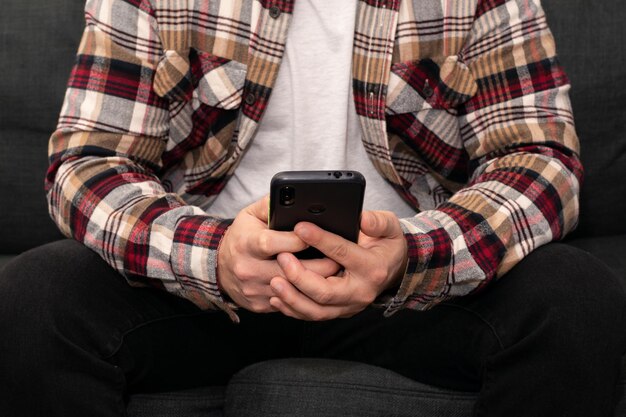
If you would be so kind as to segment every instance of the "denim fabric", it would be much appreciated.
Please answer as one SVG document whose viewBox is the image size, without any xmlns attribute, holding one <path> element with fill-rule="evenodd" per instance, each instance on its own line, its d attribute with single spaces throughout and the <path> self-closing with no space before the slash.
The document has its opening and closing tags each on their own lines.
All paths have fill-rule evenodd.
<svg viewBox="0 0 626 417">
<path fill-rule="evenodd" d="M 570 246 L 555 244 L 538 249 L 486 292 L 449 303 L 423 313 L 406 310 L 384 319 L 380 310 L 369 309 L 350 319 L 321 322 L 302 322 L 276 314 L 261 315 L 240 311 L 241 323 L 235 326 L 224 313 L 199 311 L 193 304 L 158 290 L 131 288 L 96 255 L 77 242 L 68 240 L 50 244 L 28 252 L 10 262 L 0 274 L 0 386 L 5 387 L 0 398 L 0 415 L 21 416 L 124 416 L 128 395 L 172 391 L 226 384 L 231 376 L 253 363 L 279 358 L 310 357 L 360 362 L 388 369 L 405 378 L 397 381 L 389 376 L 371 383 L 375 385 L 403 384 L 406 378 L 452 390 L 479 393 L 475 415 L 582 416 L 611 416 L 622 353 L 626 350 L 626 300 L 616 277 L 594 257 Z M 350 382 L 337 392 L 337 401 L 310 396 L 312 411 L 348 406 Z M 264 393 L 267 402 L 260 410 L 294 406 L 290 390 Z M 397 404 L 380 402 L 378 406 L 399 411 L 413 407 L 399 388 Z M 234 406 L 252 409 L 241 394 Z M 336 387 L 343 386 L 340 378 L 334 380 Z"/>
<path fill-rule="evenodd" d="M 626 291 L 626 235 L 616 235 L 614 236 L 607 236 L 588 238 L 581 238 L 568 240 L 567 243 L 578 248 L 593 254 L 606 264 L 620 279 L 622 286 Z"/>
</svg>

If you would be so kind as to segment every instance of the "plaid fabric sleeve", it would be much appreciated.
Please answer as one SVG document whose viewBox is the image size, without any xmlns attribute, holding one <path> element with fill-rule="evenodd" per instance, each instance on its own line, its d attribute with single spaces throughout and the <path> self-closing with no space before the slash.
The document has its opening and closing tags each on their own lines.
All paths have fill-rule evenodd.
<svg viewBox="0 0 626 417">
<path fill-rule="evenodd" d="M 537 247 L 562 237 L 577 225 L 579 184 L 582 178 L 582 168 L 578 155 L 578 145 L 568 95 L 568 81 L 557 61 L 554 42 L 539 0 L 480 0 L 478 6 L 475 21 L 469 38 L 459 57 L 474 75 L 478 88 L 477 94 L 459 109 L 458 122 L 465 149 L 470 159 L 470 182 L 442 205 L 401 221 L 409 247 L 409 263 L 406 274 L 397 293 L 386 304 L 388 316 L 400 308 L 427 309 L 447 299 L 468 294 L 481 289 L 493 279 L 501 276 Z"/>
<path fill-rule="evenodd" d="M 168 103 L 155 94 L 153 87 L 154 71 L 163 52 L 152 7 L 147 0 L 88 0 L 85 9 L 86 25 L 74 68 L 71 74 L 57 130 L 52 135 L 49 146 L 50 165 L 46 179 L 46 189 L 51 216 L 63 233 L 83 243 L 96 252 L 134 286 L 153 285 L 187 299 L 204 309 L 220 308 L 236 320 L 233 307 L 221 297 L 216 280 L 216 255 L 219 242 L 229 224 L 228 220 L 212 218 L 199 208 L 187 205 L 177 195 L 166 192 L 155 173 L 159 169 L 169 127 Z"/>
</svg>

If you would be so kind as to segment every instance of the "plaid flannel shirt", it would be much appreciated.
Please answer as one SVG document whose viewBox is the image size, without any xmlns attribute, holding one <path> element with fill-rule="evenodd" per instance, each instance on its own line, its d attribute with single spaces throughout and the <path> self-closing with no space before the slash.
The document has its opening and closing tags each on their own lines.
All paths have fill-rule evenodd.
<svg viewBox="0 0 626 417">
<path fill-rule="evenodd" d="M 536 247 L 562 237 L 577 224 L 579 187 L 582 171 L 568 95 L 569 83 L 557 61 L 554 42 L 539 0 L 359 0 L 353 50 L 353 90 L 365 148 L 376 168 L 420 214 L 401 221 L 408 244 L 409 264 L 398 291 L 385 301 L 387 315 L 401 308 L 427 309 L 444 300 L 474 292 L 505 273 Z M 211 217 L 206 210 L 233 172 L 259 124 L 277 76 L 293 8 L 293 0 L 87 0 L 86 25 L 57 128 L 51 138 L 46 186 L 51 215 L 63 233 L 95 250 L 133 285 L 154 285 L 190 300 L 202 308 L 222 308 L 236 320 L 236 315 L 220 293 L 216 280 L 217 247 L 231 220 Z"/>
</svg>

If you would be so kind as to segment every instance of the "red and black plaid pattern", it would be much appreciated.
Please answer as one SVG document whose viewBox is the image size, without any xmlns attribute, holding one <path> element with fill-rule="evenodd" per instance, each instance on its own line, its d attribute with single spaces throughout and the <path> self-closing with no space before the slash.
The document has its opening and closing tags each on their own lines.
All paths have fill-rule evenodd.
<svg viewBox="0 0 626 417">
<path fill-rule="evenodd" d="M 401 308 L 427 309 L 446 299 L 476 291 L 503 274 L 536 247 L 563 236 L 577 224 L 578 194 L 582 171 L 568 96 L 568 80 L 558 63 L 554 43 L 538 0 L 406 0 L 359 0 L 353 50 L 353 90 L 365 148 L 376 168 L 420 214 L 401 221 L 409 247 L 409 266 L 396 296 L 387 301 L 387 315 Z M 283 54 L 294 3 L 289 0 L 255 0 L 249 1 L 205 0 L 187 4 L 169 0 L 87 0 L 86 27 L 57 128 L 50 141 L 50 166 L 46 183 L 51 214 L 61 230 L 92 248 L 134 285 L 155 285 L 192 301 L 203 308 L 220 308 L 237 318 L 221 296 L 214 277 L 218 245 L 230 221 L 210 217 L 205 211 L 225 184 L 254 135 L 269 100 Z"/>
</svg>

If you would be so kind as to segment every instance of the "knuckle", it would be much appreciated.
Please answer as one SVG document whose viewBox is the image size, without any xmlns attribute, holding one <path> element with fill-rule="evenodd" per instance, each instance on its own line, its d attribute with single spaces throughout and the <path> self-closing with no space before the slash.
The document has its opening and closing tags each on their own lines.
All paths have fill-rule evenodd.
<svg viewBox="0 0 626 417">
<path fill-rule="evenodd" d="M 232 269 L 233 273 L 238 279 L 242 281 L 246 281 L 250 279 L 249 267 L 248 269 L 245 264 L 241 262 L 238 262 L 234 264 Z"/>
<path fill-rule="evenodd" d="M 258 303 L 260 304 L 256 312 L 261 313 L 269 313 L 275 311 L 275 310 L 270 304 L 264 303 Z"/>
<path fill-rule="evenodd" d="M 301 285 L 302 283 L 302 278 L 300 274 L 298 273 L 292 273 L 294 272 L 290 273 L 289 272 L 288 279 L 289 282 L 297 287 Z"/>
<path fill-rule="evenodd" d="M 235 254 L 239 254 L 246 253 L 247 251 L 247 244 L 245 240 L 243 239 L 237 239 L 233 242 L 232 247 Z"/>
<path fill-rule="evenodd" d="M 258 301 L 254 301 L 250 303 L 250 310 L 252 310 L 254 312 L 261 313 L 265 312 L 265 311 L 268 307 L 265 303 Z"/>
<path fill-rule="evenodd" d="M 268 231 L 263 231 L 258 234 L 257 243 L 257 248 L 264 254 L 271 254 L 271 238 L 267 232 Z"/>
<path fill-rule="evenodd" d="M 322 243 L 323 240 L 322 237 L 316 234 L 309 238 L 307 238 L 307 243 L 311 246 L 317 247 L 318 246 Z"/>
<path fill-rule="evenodd" d="M 373 212 L 370 212 L 369 221 L 369 225 L 372 229 L 376 229 L 379 223 L 379 213 L 375 211 L 371 211 Z"/>
<path fill-rule="evenodd" d="M 377 219 L 372 221 L 371 226 L 376 230 L 378 230 L 385 234 L 391 234 L 395 229 L 394 223 L 396 216 L 393 212 L 389 211 L 378 211 L 374 212 L 374 216 L 371 217 Z"/>
<path fill-rule="evenodd" d="M 389 212 L 384 212 L 385 226 L 385 230 L 390 232 L 392 229 L 394 224 L 393 223 L 394 217 L 393 213 Z"/>
<path fill-rule="evenodd" d="M 241 288 L 241 293 L 244 297 L 249 299 L 250 298 L 255 296 L 256 295 L 256 291 L 251 287 L 249 286 L 245 286 Z"/>
<path fill-rule="evenodd" d="M 343 259 L 347 257 L 348 253 L 348 247 L 344 243 L 340 243 L 342 244 L 339 244 L 334 247 L 333 248 L 331 252 L 334 258 L 339 259 Z"/>
<path fill-rule="evenodd" d="M 321 304 L 325 305 L 330 303 L 332 299 L 332 295 L 330 292 L 326 291 L 322 291 L 315 297 L 315 301 Z"/>
</svg>

